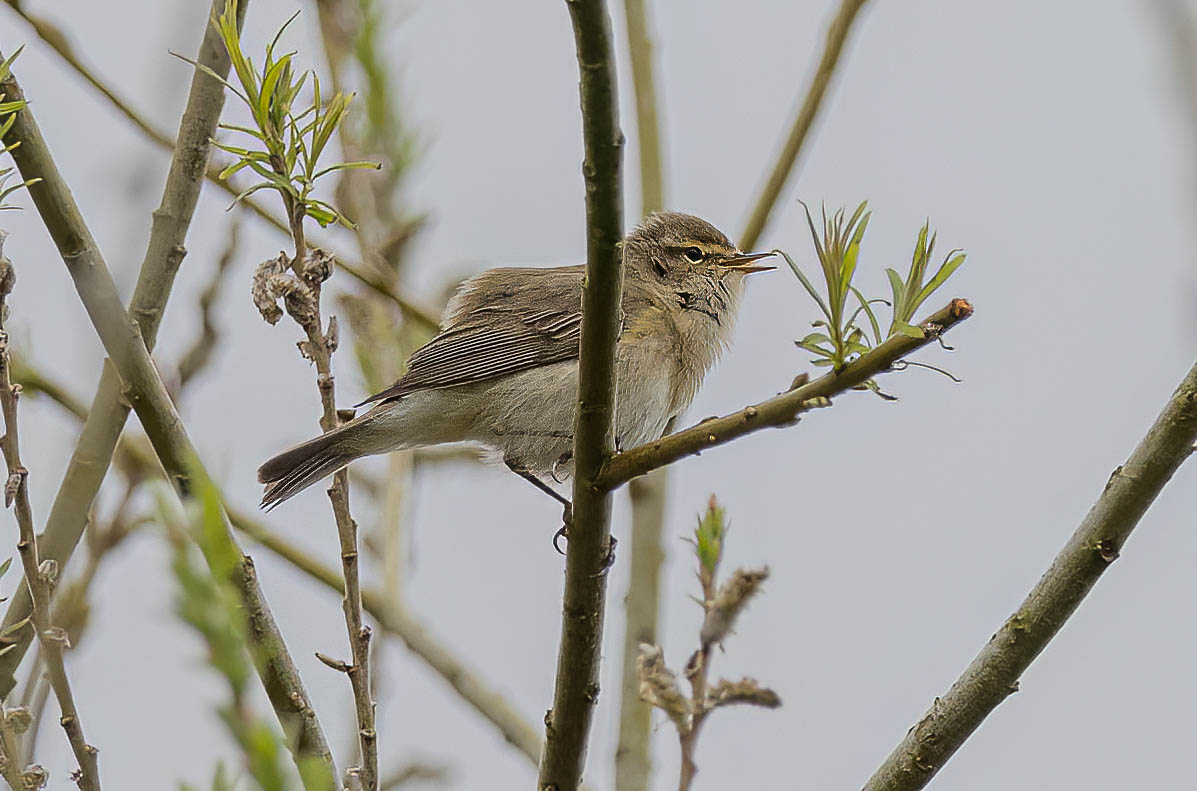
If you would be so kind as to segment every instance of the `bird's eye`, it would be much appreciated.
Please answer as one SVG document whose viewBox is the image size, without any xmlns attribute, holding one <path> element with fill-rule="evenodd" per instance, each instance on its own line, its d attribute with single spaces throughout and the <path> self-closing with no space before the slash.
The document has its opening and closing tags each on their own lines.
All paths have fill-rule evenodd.
<svg viewBox="0 0 1197 791">
<path fill-rule="evenodd" d="M 683 251 L 686 258 L 690 261 L 696 263 L 702 261 L 704 257 L 704 255 L 701 249 L 697 247 L 692 246 L 687 248 Z"/>
</svg>

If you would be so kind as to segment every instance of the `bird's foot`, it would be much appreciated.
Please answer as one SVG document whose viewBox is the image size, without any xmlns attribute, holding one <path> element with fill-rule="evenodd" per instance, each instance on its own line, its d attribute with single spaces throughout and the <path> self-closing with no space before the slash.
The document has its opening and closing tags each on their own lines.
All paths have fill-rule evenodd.
<svg viewBox="0 0 1197 791">
<path fill-rule="evenodd" d="M 559 544 L 560 539 L 564 538 L 568 540 L 569 529 L 572 524 L 573 517 L 572 510 L 572 503 L 566 501 L 563 506 L 562 525 L 555 533 L 552 540 L 554 549 L 561 555 L 565 555 Z"/>
</svg>

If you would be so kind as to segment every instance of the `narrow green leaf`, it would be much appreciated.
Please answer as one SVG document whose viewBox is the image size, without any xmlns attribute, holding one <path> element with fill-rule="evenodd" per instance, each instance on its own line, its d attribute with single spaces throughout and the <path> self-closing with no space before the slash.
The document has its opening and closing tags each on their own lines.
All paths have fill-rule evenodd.
<svg viewBox="0 0 1197 791">
<path fill-rule="evenodd" d="M 880 344 L 882 340 L 878 321 L 870 305 L 870 301 L 884 302 L 884 300 L 867 300 L 856 287 L 852 286 L 851 291 L 858 301 L 860 306 L 850 319 L 849 323 L 854 322 L 858 314 L 863 311 L 866 315 L 869 321 L 872 330 L 875 344 Z"/>
<path fill-rule="evenodd" d="M 923 289 L 918 296 L 918 303 L 921 304 L 928 298 L 964 263 L 966 255 L 962 251 L 953 250 L 948 255 L 944 263 L 937 272 Z"/>
<path fill-rule="evenodd" d="M 782 255 L 793 272 L 810 295 L 816 302 L 829 321 L 833 320 L 832 315 L 827 305 L 815 289 L 813 285 L 790 256 L 780 249 L 775 249 L 774 253 Z"/>
</svg>

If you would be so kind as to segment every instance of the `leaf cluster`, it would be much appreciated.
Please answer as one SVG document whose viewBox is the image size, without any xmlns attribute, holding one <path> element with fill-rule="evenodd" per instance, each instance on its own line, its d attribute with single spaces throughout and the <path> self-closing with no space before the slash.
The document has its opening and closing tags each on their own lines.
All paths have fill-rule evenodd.
<svg viewBox="0 0 1197 791">
<path fill-rule="evenodd" d="M 937 238 L 926 222 L 919 231 L 909 271 L 905 279 L 892 268 L 886 269 L 892 292 L 892 300 L 865 297 L 853 284 L 863 237 L 871 215 L 865 201 L 845 220 L 845 210 L 839 209 L 830 218 L 822 211 L 822 233 L 817 230 L 809 209 L 804 207 L 824 283 L 824 294 L 820 292 L 790 255 L 778 249 L 804 288 L 820 308 L 823 318 L 811 323 L 821 331 L 812 332 L 795 343 L 815 356 L 814 366 L 829 366 L 837 372 L 858 355 L 863 354 L 898 333 L 918 338 L 924 337 L 923 330 L 911 324 L 916 311 L 964 263 L 965 253 L 952 249 L 936 272 L 927 280 L 928 267 Z M 892 317 L 887 332 L 883 335 L 873 305 L 880 303 L 892 307 Z M 858 323 L 862 316 L 867 320 L 867 327 Z M 850 313 L 850 299 L 857 305 Z M 876 390 L 875 383 L 869 383 L 870 389 Z"/>
<path fill-rule="evenodd" d="M 11 152 L 20 145 L 19 141 L 9 145 L 4 143 L 3 139 L 16 121 L 17 113 L 26 106 L 26 102 L 22 100 L 5 101 L 6 95 L 0 91 L 0 154 Z M 40 178 L 31 179 L 5 187 L 13 175 L 14 167 L 0 168 L 0 211 L 20 208 L 3 202 L 15 191 L 38 182 Z M 20 47 L 10 56 L 0 64 L 0 83 L 8 78 L 11 65 L 22 52 L 24 47 Z"/>
<path fill-rule="evenodd" d="M 309 215 L 323 226 L 336 223 L 352 229 L 353 223 L 331 204 L 312 196 L 316 182 L 327 174 L 353 168 L 381 168 L 377 162 L 343 162 L 320 168 L 318 163 L 328 144 L 344 119 L 354 95 L 337 92 L 328 98 L 322 93 L 319 79 L 313 71 L 297 71 L 293 64 L 295 51 L 276 56 L 276 48 L 282 35 L 298 15 L 293 15 L 278 31 L 266 49 L 262 66 L 258 69 L 244 52 L 237 24 L 237 0 L 226 0 L 224 11 L 212 20 L 227 50 L 239 87 L 200 64 L 194 64 L 229 88 L 249 109 L 254 127 L 221 124 L 220 128 L 248 136 L 252 141 L 243 147 L 214 140 L 214 146 L 236 157 L 219 176 L 224 180 L 247 168 L 263 179 L 238 193 L 235 203 L 262 189 L 274 189 L 282 195 L 293 222 Z M 311 103 L 297 101 L 309 81 L 311 85 Z"/>
</svg>

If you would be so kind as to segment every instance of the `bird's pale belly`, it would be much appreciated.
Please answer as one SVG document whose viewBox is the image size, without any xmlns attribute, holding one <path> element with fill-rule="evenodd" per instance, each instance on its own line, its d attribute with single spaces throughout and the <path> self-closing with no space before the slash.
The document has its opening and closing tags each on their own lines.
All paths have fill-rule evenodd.
<svg viewBox="0 0 1197 791">
<path fill-rule="evenodd" d="M 489 383 L 481 383 L 462 388 L 459 408 L 469 412 L 459 416 L 468 423 L 467 436 L 499 452 L 503 460 L 539 475 L 551 475 L 559 480 L 573 474 L 573 436 L 577 397 L 577 362 L 569 361 L 541 367 Z M 641 364 L 622 355 L 618 361 L 616 411 L 614 423 L 616 449 L 626 449 L 660 437 L 672 415 L 670 408 L 672 361 L 659 359 L 652 365 Z"/>
</svg>

